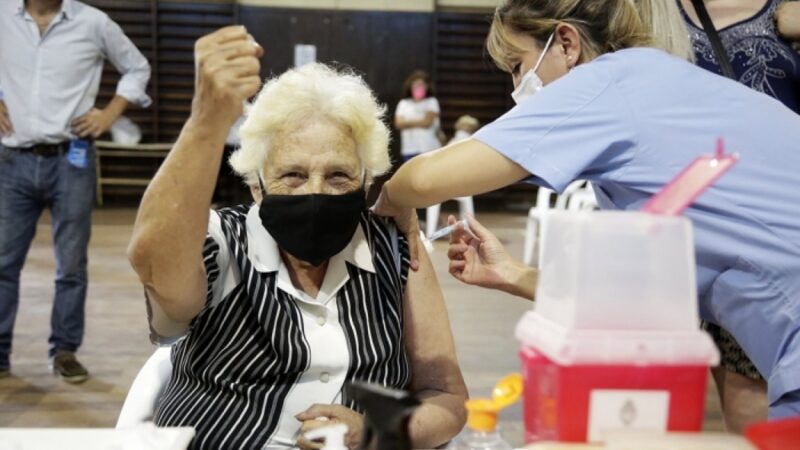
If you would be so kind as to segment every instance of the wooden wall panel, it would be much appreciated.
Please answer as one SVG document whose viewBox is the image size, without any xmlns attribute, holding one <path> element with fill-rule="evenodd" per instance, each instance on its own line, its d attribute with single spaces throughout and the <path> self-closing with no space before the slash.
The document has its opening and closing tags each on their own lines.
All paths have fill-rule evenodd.
<svg viewBox="0 0 800 450">
<path fill-rule="evenodd" d="M 142 109 L 133 106 L 125 114 L 142 127 L 144 142 L 171 142 L 175 140 L 183 123 L 188 116 L 192 96 L 194 76 L 193 53 L 194 41 L 201 36 L 218 28 L 236 23 L 238 6 L 234 0 L 215 2 L 189 2 L 146 0 L 87 0 L 88 3 L 104 11 L 123 28 L 126 34 L 137 46 L 151 64 L 152 73 L 148 91 L 154 103 L 150 108 Z M 108 63 L 105 68 L 97 104 L 103 107 L 114 94 L 119 77 L 115 68 Z"/>
<path fill-rule="evenodd" d="M 91 0 L 85 2 L 106 12 L 114 21 L 120 25 L 127 35 L 144 55 L 152 63 L 155 56 L 155 42 L 152 35 L 152 13 L 153 2 L 149 1 L 119 0 Z M 145 139 L 152 140 L 156 134 L 156 121 L 151 110 L 132 106 L 124 113 L 141 127 Z M 107 63 L 104 70 L 97 102 L 98 107 L 104 107 L 114 95 L 119 78 L 117 70 L 111 65 Z M 147 90 L 151 98 L 155 97 L 154 84 L 150 83 Z"/>
<path fill-rule="evenodd" d="M 271 8 L 239 4 L 234 0 L 205 1 L 201 0 L 85 0 L 107 13 L 122 27 L 151 63 L 153 73 L 148 90 L 155 104 L 149 109 L 131 108 L 126 114 L 143 128 L 145 142 L 173 142 L 190 112 L 194 76 L 193 45 L 197 38 L 220 27 L 235 23 L 244 24 L 265 49 L 261 73 L 265 77 L 279 74 L 293 66 L 294 44 L 312 44 L 317 46 L 317 57 L 320 62 L 346 64 L 363 75 L 382 103 L 387 105 L 390 122 L 402 94 L 402 82 L 411 71 L 421 69 L 432 73 L 437 83 L 444 130 L 452 136 L 454 122 L 461 114 L 471 114 L 485 124 L 498 117 L 513 105 L 509 95 L 511 88 L 508 76 L 498 71 L 484 53 L 484 40 L 489 27 L 489 12 L 416 12 Z M 118 77 L 115 68 L 108 66 L 104 73 L 98 105 L 104 106 L 114 93 Z M 399 160 L 399 134 L 394 130 L 392 144 L 395 160 Z M 141 168 L 120 164 L 121 171 L 146 170 L 155 171 L 155 167 Z"/>
<path fill-rule="evenodd" d="M 236 23 L 237 17 L 237 7 L 233 1 L 226 3 L 191 3 L 158 1 L 157 6 L 157 15 L 155 32 L 158 37 L 158 51 L 156 77 L 159 93 L 157 111 L 159 131 L 158 140 L 162 142 L 173 142 L 177 137 L 190 112 L 194 83 L 194 59 L 193 50 L 195 41 L 202 36 L 222 27 Z"/>
<path fill-rule="evenodd" d="M 241 6 L 240 13 L 241 21 L 265 48 L 265 54 L 262 60 L 262 73 L 265 77 L 282 73 L 293 65 L 294 49 L 295 44 L 312 44 L 317 46 L 317 58 L 319 62 L 347 64 L 363 75 L 382 103 L 387 105 L 390 118 L 402 94 L 402 83 L 407 75 L 415 69 L 433 71 L 433 15 L 428 13 L 381 12 L 355 11 L 323 11 L 292 9 L 282 9 Z M 392 147 L 397 152 L 399 136 L 394 135 Z"/>
<path fill-rule="evenodd" d="M 510 96 L 512 85 L 509 76 L 496 68 L 485 50 L 485 38 L 489 30 L 490 18 L 489 13 L 447 13 L 441 12 L 436 14 L 435 76 L 438 82 L 439 98 L 442 109 L 442 125 L 447 134 L 452 136 L 454 123 L 461 115 L 468 114 L 474 116 L 483 124 L 491 122 L 513 106 L 513 101 Z"/>
<path fill-rule="evenodd" d="M 151 63 L 152 73 L 147 92 L 153 100 L 153 105 L 146 109 L 131 107 L 125 114 L 142 128 L 144 143 L 173 143 L 190 112 L 194 80 L 193 48 L 195 39 L 220 27 L 236 23 L 238 7 L 234 0 L 209 2 L 201 1 L 121 0 L 87 0 L 88 3 L 102 10 L 118 23 Z M 149 158 L 103 158 L 100 162 L 104 177 L 141 178 L 152 177 L 158 169 L 161 161 Z M 242 197 L 238 179 L 232 176 L 227 168 L 223 167 L 215 198 L 227 203 L 235 202 Z M 106 64 L 97 103 L 101 107 L 106 105 L 114 94 L 120 76 L 114 67 Z M 104 196 L 112 203 L 122 196 L 124 201 L 135 199 L 143 191 L 143 187 L 125 186 L 110 186 L 104 188 Z"/>
</svg>

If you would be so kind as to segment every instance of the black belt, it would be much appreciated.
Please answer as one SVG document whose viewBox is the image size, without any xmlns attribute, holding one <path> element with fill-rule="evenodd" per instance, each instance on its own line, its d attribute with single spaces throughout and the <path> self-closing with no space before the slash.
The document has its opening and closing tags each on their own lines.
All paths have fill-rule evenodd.
<svg viewBox="0 0 800 450">
<path fill-rule="evenodd" d="M 25 153 L 30 153 L 37 156 L 46 157 L 55 157 L 60 156 L 67 152 L 69 145 L 69 141 L 56 144 L 38 144 L 28 147 L 6 147 L 12 150 Z"/>
</svg>

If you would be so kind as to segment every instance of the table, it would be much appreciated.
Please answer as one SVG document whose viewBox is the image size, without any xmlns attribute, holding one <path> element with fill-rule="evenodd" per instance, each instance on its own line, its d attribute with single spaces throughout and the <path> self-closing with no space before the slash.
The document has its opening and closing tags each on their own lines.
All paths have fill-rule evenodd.
<svg viewBox="0 0 800 450">
<path fill-rule="evenodd" d="M 195 430 L 191 427 L 169 428 L 157 428 L 152 423 L 148 423 L 124 430 L 91 428 L 0 428 L 0 450 L 47 450 L 51 449 L 66 450 L 185 450 L 195 434 Z"/>
</svg>

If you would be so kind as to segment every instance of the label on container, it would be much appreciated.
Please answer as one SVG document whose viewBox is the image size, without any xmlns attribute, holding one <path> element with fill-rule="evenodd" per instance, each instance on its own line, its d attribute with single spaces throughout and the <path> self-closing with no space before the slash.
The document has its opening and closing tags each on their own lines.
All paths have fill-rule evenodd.
<svg viewBox="0 0 800 450">
<path fill-rule="evenodd" d="M 592 390 L 590 395 L 587 436 L 589 442 L 603 442 L 605 432 L 628 430 L 666 432 L 667 428 L 669 412 L 669 403 L 670 395 L 668 391 L 656 390 Z"/>
</svg>

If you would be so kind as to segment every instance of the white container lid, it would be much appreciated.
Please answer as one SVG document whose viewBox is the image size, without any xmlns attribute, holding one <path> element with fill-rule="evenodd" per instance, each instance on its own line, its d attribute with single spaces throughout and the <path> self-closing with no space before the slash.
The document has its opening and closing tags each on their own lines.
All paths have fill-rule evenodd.
<svg viewBox="0 0 800 450">
<path fill-rule="evenodd" d="M 719 352 L 708 334 L 699 329 L 693 330 L 656 331 L 636 330 L 603 330 L 569 329 L 533 311 L 528 311 L 517 324 L 515 335 L 523 347 L 531 347 L 559 365 L 609 364 L 638 365 L 706 365 L 713 366 L 719 364 Z"/>
<path fill-rule="evenodd" d="M 699 325 L 694 248 L 691 223 L 686 217 L 670 217 L 644 213 L 623 211 L 575 212 L 557 211 L 548 215 L 543 240 L 543 249 L 534 309 L 545 317 L 570 328 L 593 330 L 696 330 Z"/>
</svg>

